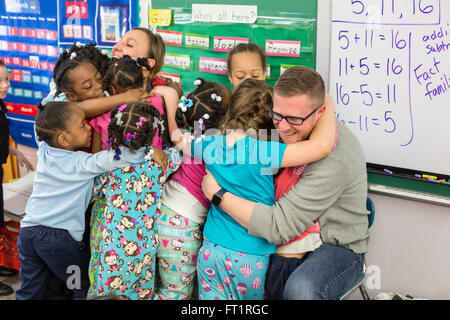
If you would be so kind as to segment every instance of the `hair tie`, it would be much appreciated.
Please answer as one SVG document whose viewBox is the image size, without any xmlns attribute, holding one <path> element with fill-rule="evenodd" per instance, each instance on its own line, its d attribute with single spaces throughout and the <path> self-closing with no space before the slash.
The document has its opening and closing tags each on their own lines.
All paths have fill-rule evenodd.
<svg viewBox="0 0 450 320">
<path fill-rule="evenodd" d="M 72 52 L 70 56 L 70 60 L 71 60 L 77 56 L 76 52 Z"/>
<path fill-rule="evenodd" d="M 115 116 L 116 120 L 117 118 L 116 125 L 118 125 L 119 126 L 123 124 L 123 121 L 121 120 L 122 116 L 122 113 L 119 111 Z"/>
<path fill-rule="evenodd" d="M 182 111 L 182 112 L 186 112 L 188 108 L 192 107 L 193 105 L 193 100 L 191 99 L 187 99 L 188 98 L 184 97 L 185 96 L 181 97 L 181 101 L 178 106 Z"/>
<path fill-rule="evenodd" d="M 147 161 L 151 161 L 153 158 L 154 151 L 152 146 L 150 146 L 148 151 L 144 157 L 144 160 Z"/>
<path fill-rule="evenodd" d="M 125 134 L 125 137 L 126 139 L 124 143 L 125 145 L 129 145 L 131 142 L 132 141 L 137 138 L 137 136 L 136 132 L 132 132 L 134 133 L 132 134 L 129 132 Z"/>
<path fill-rule="evenodd" d="M 121 152 L 120 149 L 117 149 L 115 153 L 114 158 L 116 160 L 120 160 L 120 156 Z"/>
<path fill-rule="evenodd" d="M 121 105 L 118 109 L 120 112 L 122 112 L 126 109 L 127 105 L 128 104 L 125 104 Z"/>
<path fill-rule="evenodd" d="M 57 87 L 56 83 L 52 80 L 49 85 L 50 90 L 50 94 L 54 96 L 55 95 L 57 91 Z"/>
<path fill-rule="evenodd" d="M 142 117 L 140 117 L 138 122 L 136 122 L 136 127 L 138 128 L 142 127 L 144 121 L 145 123 L 147 120 L 146 118 L 141 116 Z"/>
<path fill-rule="evenodd" d="M 211 95 L 211 99 L 214 101 L 221 102 L 222 98 L 220 96 L 215 93 L 214 93 Z"/>
</svg>

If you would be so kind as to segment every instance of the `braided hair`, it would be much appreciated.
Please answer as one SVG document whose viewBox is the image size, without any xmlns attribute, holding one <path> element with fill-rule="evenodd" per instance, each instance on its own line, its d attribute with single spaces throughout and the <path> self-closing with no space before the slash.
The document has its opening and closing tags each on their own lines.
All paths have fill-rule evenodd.
<svg viewBox="0 0 450 320">
<path fill-rule="evenodd" d="M 142 147 L 146 147 L 146 154 L 150 149 L 157 129 L 160 124 L 160 112 L 154 107 L 145 103 L 133 102 L 132 103 L 124 104 L 120 106 L 116 106 L 111 113 L 111 120 L 108 126 L 108 133 L 110 148 L 116 152 L 116 157 L 120 153 L 119 146 L 125 146 L 133 150 L 136 150 Z"/>
<path fill-rule="evenodd" d="M 268 114 L 267 110 L 272 108 L 273 102 L 273 88 L 263 80 L 257 80 L 249 77 L 236 87 L 233 92 L 231 98 L 231 105 L 230 110 L 225 116 L 221 124 L 222 130 L 231 129 L 241 129 L 245 131 L 250 129 L 255 132 L 256 132 L 255 137 L 259 137 L 259 130 L 264 129 L 270 130 L 274 128 L 273 123 Z"/>
<path fill-rule="evenodd" d="M 90 63 L 99 71 L 102 77 L 104 76 L 110 60 L 106 54 L 96 48 L 97 42 L 91 42 L 83 46 L 79 43 L 74 43 L 70 48 L 63 51 L 55 65 L 53 73 L 54 77 L 54 81 L 57 87 L 56 96 L 64 92 L 70 91 L 71 87 L 71 81 L 67 76 L 68 72 L 74 69 L 83 63 Z"/>
<path fill-rule="evenodd" d="M 145 67 L 150 71 L 150 67 L 147 62 L 147 58 L 140 58 L 132 59 L 129 55 L 125 55 L 121 58 L 115 58 L 110 62 L 103 79 L 103 87 L 105 91 L 110 91 L 111 86 L 115 88 L 117 94 L 130 89 L 143 87 L 144 79 L 143 73 L 141 67 Z"/>
<path fill-rule="evenodd" d="M 55 146 L 54 142 L 55 140 L 56 134 L 67 129 L 67 125 L 72 116 L 72 112 L 71 107 L 72 103 L 64 101 L 50 101 L 44 105 L 39 102 L 37 106 L 39 111 L 36 117 L 35 124 L 35 128 L 37 136 L 38 141 L 42 141 L 46 142 L 49 146 Z"/>
<path fill-rule="evenodd" d="M 199 78 L 193 82 L 197 87 L 194 91 L 188 94 L 185 99 L 183 96 L 176 112 L 175 119 L 178 127 L 183 128 L 197 136 L 203 134 L 206 130 L 218 127 L 220 121 L 229 110 L 231 93 L 226 87 L 219 83 L 207 81 L 201 78 Z M 195 124 L 200 122 L 200 128 Z"/>
</svg>

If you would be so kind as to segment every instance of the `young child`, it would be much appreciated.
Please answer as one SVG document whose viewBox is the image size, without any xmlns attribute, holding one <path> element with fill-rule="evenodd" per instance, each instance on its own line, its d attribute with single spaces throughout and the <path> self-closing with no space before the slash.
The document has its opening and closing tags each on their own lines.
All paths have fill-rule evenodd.
<svg viewBox="0 0 450 320">
<path fill-rule="evenodd" d="M 106 205 L 98 264 L 97 273 L 93 275 L 94 281 L 91 285 L 88 296 L 96 296 L 106 294 L 113 294 L 122 296 L 129 299 L 153 299 L 154 289 L 155 258 L 157 247 L 156 231 L 157 229 L 156 212 L 163 190 L 163 184 L 169 175 L 178 169 L 181 163 L 178 151 L 165 150 L 170 157 L 168 168 L 164 169 L 151 161 L 152 143 L 159 120 L 159 112 L 153 107 L 143 103 L 131 103 L 116 107 L 111 114 L 111 119 L 108 129 L 111 149 L 116 152 L 114 158 L 122 157 L 120 146 L 125 146 L 132 150 L 144 147 L 146 151 L 145 161 L 140 161 L 113 171 L 99 177 L 96 181 L 95 188 L 100 191 L 100 197 L 106 197 Z"/>
<path fill-rule="evenodd" d="M 24 156 L 20 151 L 14 148 L 9 145 L 9 121 L 5 115 L 8 111 L 2 100 L 6 97 L 10 86 L 9 74 L 6 66 L 2 60 L 0 60 L 0 184 L 0 232 L 2 229 L 4 224 L 3 197 L 3 191 L 2 187 L 3 181 L 3 169 L 2 165 L 7 162 L 8 154 L 16 156 L 17 162 L 22 166 L 26 166 L 28 170 L 33 170 L 33 166 Z M 14 292 L 13 288 L 1 282 L 0 283 L 0 296 L 10 295 Z M 13 276 L 17 274 L 17 270 L 11 269 L 0 265 L 0 276 Z"/>
<path fill-rule="evenodd" d="M 196 262 L 202 239 L 202 229 L 210 204 L 209 200 L 205 197 L 201 189 L 202 178 L 205 174 L 205 164 L 191 158 L 184 161 L 179 169 L 166 184 L 158 219 L 158 271 L 161 281 L 161 286 L 157 288 L 157 295 L 155 299 L 168 300 L 190 300 L 192 295 L 196 273 Z M 229 107 L 231 93 L 227 88 L 216 82 L 207 82 L 200 78 L 193 83 L 197 85 L 197 89 L 188 94 L 182 101 L 176 112 L 176 121 L 177 127 L 184 129 L 198 137 L 204 134 L 206 130 L 216 128 Z"/>
<path fill-rule="evenodd" d="M 246 79 L 251 78 L 259 80 L 265 80 L 266 74 L 266 56 L 260 47 L 253 43 L 240 43 L 229 52 L 227 60 L 227 75 L 233 87 L 236 87 Z"/>
<path fill-rule="evenodd" d="M 150 68 L 147 63 L 147 59 L 143 58 L 139 58 L 133 59 L 126 55 L 119 59 L 113 59 L 108 68 L 103 79 L 103 89 L 113 95 L 121 94 L 131 89 L 140 88 L 144 87 L 144 78 L 142 68 Z M 91 119 L 90 123 L 94 130 L 93 146 L 92 151 L 96 152 L 100 150 L 106 150 L 107 146 L 107 137 L 108 139 L 107 129 L 110 119 L 110 112 L 106 112 Z M 160 94 L 147 98 L 146 102 L 154 106 L 159 111 L 162 116 L 165 112 L 163 106 L 164 101 Z M 171 139 L 168 136 L 168 130 L 164 130 L 164 125 L 161 124 L 162 133 L 158 128 L 152 145 L 159 147 L 163 145 L 162 139 L 163 133 L 167 132 L 165 140 Z M 171 101 L 171 97 L 166 93 L 172 89 L 157 90 L 166 94 L 166 100 Z M 173 93 L 172 101 L 178 100 L 176 93 L 173 89 Z"/>
<path fill-rule="evenodd" d="M 131 101 L 139 101 L 149 95 L 140 88 L 129 90 L 121 94 L 109 97 L 107 93 L 103 90 L 103 78 L 110 61 L 108 57 L 102 53 L 95 47 L 96 43 L 91 43 L 84 46 L 76 42 L 70 49 L 63 51 L 58 60 L 53 71 L 54 77 L 54 87 L 46 98 L 41 102 L 44 104 L 51 100 L 64 101 L 70 101 L 75 103 L 83 109 L 88 119 L 110 111 L 116 106 Z"/>
<path fill-rule="evenodd" d="M 232 95 L 230 111 L 226 114 L 222 124 L 222 130 L 227 135 L 208 136 L 199 141 L 186 139 L 183 151 L 205 161 L 206 169 L 210 171 L 223 188 L 250 200 L 261 202 L 271 205 L 274 201 L 273 169 L 283 167 L 296 166 L 318 160 L 330 153 L 334 140 L 335 130 L 334 109 L 321 107 L 321 116 L 315 131 L 311 135 L 309 140 L 288 145 L 272 141 L 264 141 L 256 139 L 261 134 L 257 131 L 265 127 L 270 120 L 267 110 L 272 106 L 272 88 L 261 80 L 247 79 L 236 88 Z M 204 230 L 204 241 L 199 253 L 197 267 L 199 283 L 200 298 L 205 300 L 222 299 L 263 299 L 264 281 L 270 254 L 275 252 L 276 246 L 263 239 L 248 234 L 247 230 L 218 207 L 212 205 L 209 210 Z"/>
<path fill-rule="evenodd" d="M 143 70 L 150 69 L 146 58 L 139 58 L 133 59 L 126 55 L 121 58 L 113 60 L 108 67 L 103 80 L 103 89 L 108 91 L 114 96 L 130 90 L 144 86 L 144 81 Z M 104 217 L 104 210 L 106 203 L 106 198 L 100 198 L 93 203 L 90 224 L 90 237 L 91 259 L 89 265 L 89 274 L 91 282 L 95 285 L 97 270 L 99 264 L 97 260 L 100 253 L 100 243 L 102 234 Z M 176 91 L 169 87 L 163 86 L 158 86 L 153 89 L 155 95 L 145 100 L 149 107 L 155 107 L 163 117 L 157 127 L 152 145 L 158 147 L 170 145 L 170 139 L 168 130 L 164 126 L 166 116 L 164 110 L 164 100 L 175 105 L 178 101 L 178 97 Z M 90 123 L 94 130 L 92 152 L 96 152 L 100 150 L 106 150 L 108 145 L 108 126 L 110 122 L 110 112 L 106 112 L 91 119 Z"/>
<path fill-rule="evenodd" d="M 38 105 L 40 111 L 36 117 L 35 126 L 38 148 L 38 161 L 33 186 L 33 191 L 29 199 L 25 210 L 26 214 L 21 221 L 21 227 L 18 241 L 21 285 L 16 294 L 16 299 L 43 299 L 48 280 L 54 274 L 74 291 L 73 299 L 85 299 L 89 285 L 87 274 L 88 249 L 81 240 L 85 227 L 85 212 L 91 197 L 94 178 L 101 173 L 142 161 L 145 155 L 144 148 L 132 153 L 128 148 L 123 148 L 120 160 L 113 159 L 107 151 L 91 154 L 76 150 L 90 146 L 91 127 L 86 124 L 84 110 L 70 102 L 54 102 Z"/>
</svg>

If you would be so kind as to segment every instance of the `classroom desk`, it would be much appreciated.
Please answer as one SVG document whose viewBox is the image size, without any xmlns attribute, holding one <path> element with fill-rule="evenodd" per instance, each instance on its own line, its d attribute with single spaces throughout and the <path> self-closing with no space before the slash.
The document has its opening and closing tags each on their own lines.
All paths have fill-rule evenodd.
<svg viewBox="0 0 450 320">
<path fill-rule="evenodd" d="M 27 175 L 21 178 L 10 183 L 3 184 L 4 210 L 5 221 L 11 220 L 19 222 L 25 214 L 25 210 L 28 199 L 32 192 L 33 183 L 34 179 L 34 172 L 32 172 Z"/>
</svg>

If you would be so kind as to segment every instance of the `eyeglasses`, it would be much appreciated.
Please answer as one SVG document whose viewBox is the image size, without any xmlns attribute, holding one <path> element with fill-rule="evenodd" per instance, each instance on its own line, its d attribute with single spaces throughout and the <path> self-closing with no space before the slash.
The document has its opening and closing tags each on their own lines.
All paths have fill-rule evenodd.
<svg viewBox="0 0 450 320">
<path fill-rule="evenodd" d="M 302 125 L 304 121 L 305 121 L 317 111 L 321 106 L 319 106 L 316 108 L 309 114 L 305 117 L 304 118 L 291 116 L 285 116 L 275 112 L 274 111 L 269 109 L 267 110 L 270 117 L 274 120 L 280 122 L 284 119 L 290 124 L 293 125 Z"/>
</svg>

